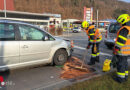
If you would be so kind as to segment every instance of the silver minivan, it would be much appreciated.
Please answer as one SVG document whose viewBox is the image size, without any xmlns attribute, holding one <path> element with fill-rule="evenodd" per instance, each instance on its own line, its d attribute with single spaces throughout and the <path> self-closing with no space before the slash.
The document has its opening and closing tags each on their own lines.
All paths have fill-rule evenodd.
<svg viewBox="0 0 130 90">
<path fill-rule="evenodd" d="M 41 64 L 50 64 L 48 63 L 59 65 L 63 65 L 67 60 L 67 59 L 71 54 L 72 49 L 71 44 L 72 43 L 68 40 L 64 40 L 60 38 L 56 37 L 55 37 L 51 35 L 45 31 L 31 24 L 26 23 L 22 22 L 7 20 L 0 20 L 0 70 L 5 70 L 7 69 L 20 67 L 32 65 Z"/>
<path fill-rule="evenodd" d="M 117 23 L 111 23 L 107 28 L 106 35 L 105 33 L 105 38 L 104 42 L 106 46 L 110 49 L 112 49 L 114 45 L 117 34 L 118 30 L 122 27 Z"/>
</svg>

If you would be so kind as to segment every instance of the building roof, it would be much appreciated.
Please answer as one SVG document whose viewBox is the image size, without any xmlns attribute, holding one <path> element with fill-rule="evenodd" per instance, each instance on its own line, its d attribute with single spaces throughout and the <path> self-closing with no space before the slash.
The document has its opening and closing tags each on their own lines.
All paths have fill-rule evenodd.
<svg viewBox="0 0 130 90">
<path fill-rule="evenodd" d="M 12 11 L 6 10 L 6 14 L 7 13 L 16 14 L 22 14 L 29 15 L 42 16 L 52 17 L 54 15 L 48 14 L 36 13 L 26 12 L 16 11 Z M 0 10 L 1 13 L 4 13 L 5 11 L 5 10 Z"/>
<path fill-rule="evenodd" d="M 75 19 L 66 19 L 61 21 L 66 22 L 72 22 L 79 21 L 81 20 Z"/>
<path fill-rule="evenodd" d="M 20 21 L 11 20 L 1 19 L 0 18 L 0 22 L 5 23 L 17 23 L 21 24 L 32 25 L 32 24 Z"/>
<path fill-rule="evenodd" d="M 105 20 L 100 20 L 103 21 L 114 22 L 118 22 L 114 19 L 103 19 Z"/>
</svg>

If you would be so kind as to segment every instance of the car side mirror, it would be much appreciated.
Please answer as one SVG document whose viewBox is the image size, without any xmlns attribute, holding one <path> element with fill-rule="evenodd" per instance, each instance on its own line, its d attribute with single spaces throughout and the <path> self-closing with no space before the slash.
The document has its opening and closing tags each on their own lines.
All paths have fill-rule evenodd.
<svg viewBox="0 0 130 90">
<path fill-rule="evenodd" d="M 48 36 L 44 36 L 42 39 L 44 40 L 42 41 L 45 41 L 49 40 Z"/>
</svg>

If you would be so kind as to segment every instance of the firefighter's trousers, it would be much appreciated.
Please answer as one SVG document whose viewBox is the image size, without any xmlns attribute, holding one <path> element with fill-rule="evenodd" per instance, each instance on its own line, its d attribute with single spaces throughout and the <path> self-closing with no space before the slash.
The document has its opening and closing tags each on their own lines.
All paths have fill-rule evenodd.
<svg viewBox="0 0 130 90">
<path fill-rule="evenodd" d="M 94 43 L 92 46 L 92 52 L 90 62 L 95 63 L 95 61 L 98 61 L 99 63 L 99 53 L 100 55 L 99 50 L 99 45 L 100 43 Z M 95 48 L 94 49 L 95 45 L 96 44 L 96 50 L 94 50 Z"/>
<path fill-rule="evenodd" d="M 127 80 L 128 76 L 128 61 L 127 60 L 128 56 L 121 56 L 117 55 L 117 60 L 118 58 L 117 65 L 117 77 L 124 79 L 125 77 Z"/>
</svg>

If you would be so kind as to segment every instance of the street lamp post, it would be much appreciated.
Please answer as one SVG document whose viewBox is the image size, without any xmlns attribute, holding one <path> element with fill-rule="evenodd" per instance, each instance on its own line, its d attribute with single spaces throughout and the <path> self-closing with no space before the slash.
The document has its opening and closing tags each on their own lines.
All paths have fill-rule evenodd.
<svg viewBox="0 0 130 90">
<path fill-rule="evenodd" d="M 98 27 L 98 13 L 99 13 L 97 8 L 97 29 Z"/>
<path fill-rule="evenodd" d="M 4 0 L 4 7 L 5 19 L 7 17 L 6 12 L 6 0 Z"/>
</svg>

